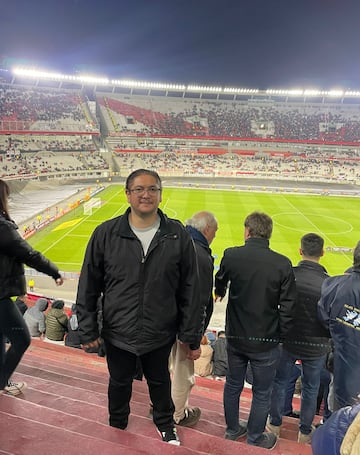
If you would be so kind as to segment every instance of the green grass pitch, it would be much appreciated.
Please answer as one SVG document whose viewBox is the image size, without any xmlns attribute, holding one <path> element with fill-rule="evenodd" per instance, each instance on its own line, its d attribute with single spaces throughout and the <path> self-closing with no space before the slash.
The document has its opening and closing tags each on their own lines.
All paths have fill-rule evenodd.
<svg viewBox="0 0 360 455">
<path fill-rule="evenodd" d="M 294 265 L 301 259 L 299 255 L 299 242 L 302 235 L 309 232 L 314 232 L 322 235 L 325 241 L 325 247 L 346 247 L 353 248 L 360 239 L 360 199 L 353 197 L 343 197 L 293 194 L 278 194 L 233 191 L 171 188 L 164 188 L 162 202 L 160 206 L 168 216 L 184 221 L 197 211 L 208 210 L 214 213 L 219 223 L 219 229 L 216 237 L 212 244 L 212 248 L 215 259 L 215 267 L 219 266 L 224 249 L 231 246 L 243 244 L 243 220 L 252 211 L 261 211 L 270 215 L 274 222 L 273 234 L 270 243 L 271 248 L 289 257 Z M 123 187 L 118 185 L 112 185 L 99 194 L 103 203 L 101 207 L 93 210 L 92 215 L 84 215 L 82 205 L 29 239 L 29 243 L 56 263 L 61 270 L 76 272 L 80 270 L 87 242 L 95 227 L 103 221 L 120 215 L 128 206 Z M 342 274 L 346 268 L 352 265 L 352 253 L 326 251 L 321 262 L 331 275 Z"/>
</svg>

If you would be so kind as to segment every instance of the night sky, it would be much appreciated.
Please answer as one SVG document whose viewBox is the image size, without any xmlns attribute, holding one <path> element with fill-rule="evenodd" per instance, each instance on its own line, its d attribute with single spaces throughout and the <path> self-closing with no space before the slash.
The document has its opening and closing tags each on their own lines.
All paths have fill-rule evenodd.
<svg viewBox="0 0 360 455">
<path fill-rule="evenodd" d="M 360 89 L 360 0 L 140 0 L 2 0 L 0 11 L 0 69 L 17 64 L 35 65 L 40 69 L 54 70 L 72 74 L 79 72 L 112 78 L 129 78 L 137 80 L 254 88 L 317 88 L 321 89 L 342 88 Z"/>
</svg>

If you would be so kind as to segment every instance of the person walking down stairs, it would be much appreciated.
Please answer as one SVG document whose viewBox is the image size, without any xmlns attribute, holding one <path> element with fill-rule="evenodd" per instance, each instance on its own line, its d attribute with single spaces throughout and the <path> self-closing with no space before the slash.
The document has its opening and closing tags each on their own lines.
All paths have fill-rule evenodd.
<svg viewBox="0 0 360 455">
<path fill-rule="evenodd" d="M 19 234 L 17 226 L 10 216 L 8 206 L 8 200 L 10 193 L 10 187 L 4 180 L 0 180 L 0 394 L 5 393 L 15 395 L 21 394 L 26 387 L 26 382 L 15 382 L 10 379 L 31 341 L 29 330 L 21 313 L 11 298 L 12 297 L 26 294 L 26 281 L 24 271 L 24 264 L 52 277 L 57 285 L 63 284 L 63 279 L 57 267 L 48 259 L 39 252 L 33 249 Z M 6 349 L 5 340 L 9 340 L 9 345 Z"/>
</svg>

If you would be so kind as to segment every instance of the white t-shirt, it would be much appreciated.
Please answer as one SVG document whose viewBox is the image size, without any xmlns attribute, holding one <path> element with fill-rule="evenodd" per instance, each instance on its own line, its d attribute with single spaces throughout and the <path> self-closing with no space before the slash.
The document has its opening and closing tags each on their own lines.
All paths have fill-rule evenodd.
<svg viewBox="0 0 360 455">
<path fill-rule="evenodd" d="M 144 253 L 144 255 L 146 255 L 151 242 L 156 233 L 160 226 L 160 217 L 158 217 L 157 221 L 152 225 L 148 227 L 144 228 L 136 228 L 129 222 L 130 226 L 132 230 L 139 239 L 142 245 Z"/>
</svg>

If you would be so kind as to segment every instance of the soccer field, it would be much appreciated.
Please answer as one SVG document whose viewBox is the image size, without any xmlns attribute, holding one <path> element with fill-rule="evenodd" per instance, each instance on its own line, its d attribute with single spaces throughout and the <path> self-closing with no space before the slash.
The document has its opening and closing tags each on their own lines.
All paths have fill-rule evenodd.
<svg viewBox="0 0 360 455">
<path fill-rule="evenodd" d="M 273 234 L 270 243 L 271 248 L 288 256 L 295 265 L 300 259 L 299 253 L 299 242 L 302 235 L 309 232 L 314 232 L 322 235 L 325 241 L 325 248 L 333 247 L 353 248 L 360 239 L 360 199 L 353 197 L 343 197 L 312 195 L 259 193 L 249 192 L 194 189 L 164 188 L 162 202 L 160 206 L 168 216 L 184 221 L 197 211 L 206 210 L 212 211 L 218 219 L 219 229 L 212 245 L 216 268 L 218 267 L 225 248 L 243 244 L 243 220 L 252 211 L 261 211 L 270 215 L 274 222 Z M 61 270 L 76 272 L 80 270 L 87 242 L 95 227 L 106 219 L 115 217 L 124 212 L 128 206 L 122 185 L 111 185 L 99 194 L 102 201 L 102 206 L 93 210 L 92 215 L 84 215 L 83 206 L 80 206 L 44 229 L 29 239 L 29 243 L 55 262 Z M 352 265 L 352 252 L 336 251 L 326 251 L 322 263 L 331 275 L 343 273 L 345 269 Z"/>
</svg>

